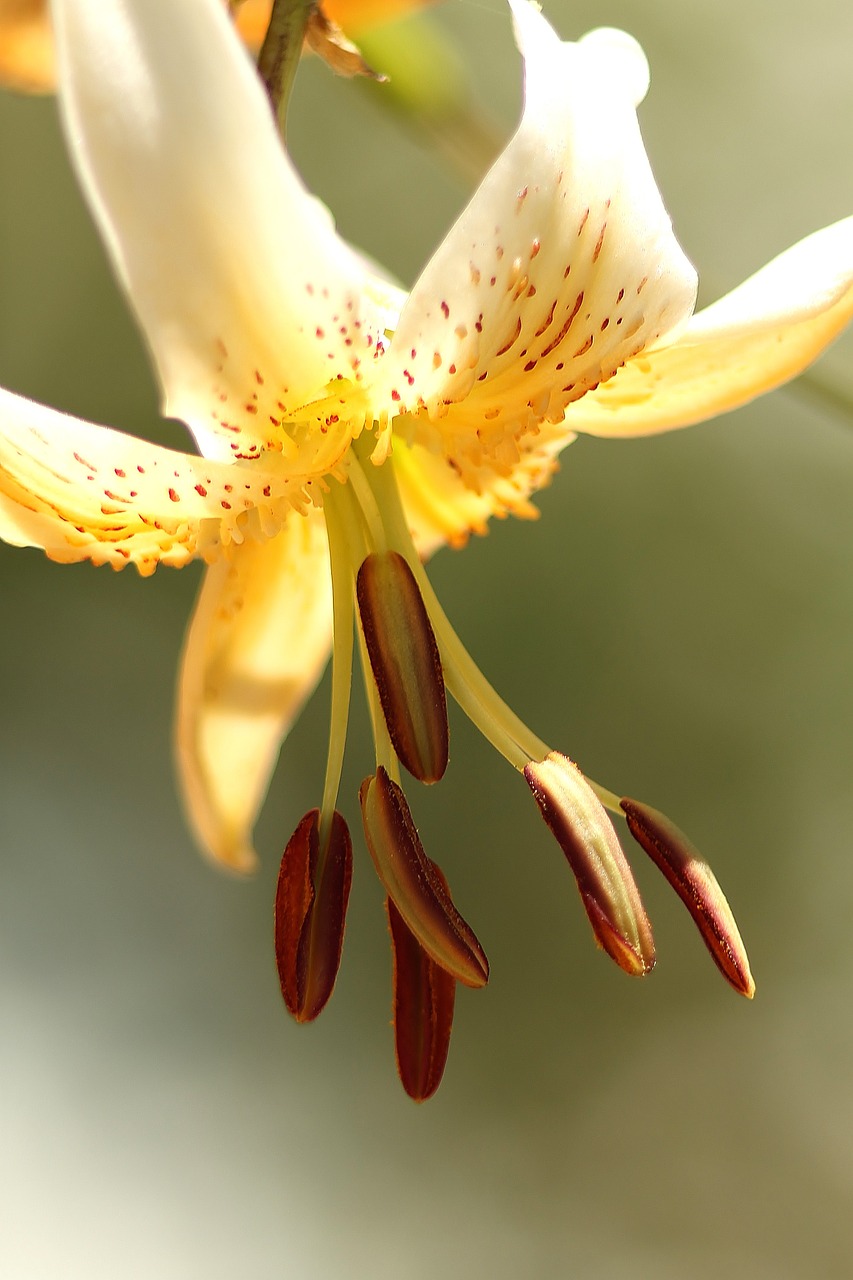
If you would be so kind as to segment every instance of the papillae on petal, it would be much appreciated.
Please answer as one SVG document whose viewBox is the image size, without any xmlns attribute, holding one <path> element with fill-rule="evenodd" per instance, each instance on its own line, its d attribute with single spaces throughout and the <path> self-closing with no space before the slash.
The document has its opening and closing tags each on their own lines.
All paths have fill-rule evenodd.
<svg viewBox="0 0 853 1280">
<path fill-rule="evenodd" d="M 329 383 L 352 390 L 373 361 L 388 322 L 389 297 L 379 297 L 368 269 L 336 234 L 329 213 L 306 192 L 282 146 L 259 78 L 222 5 L 205 0 L 125 0 L 120 5 L 94 0 L 54 0 L 61 103 L 73 161 L 110 256 L 154 356 L 164 394 L 164 412 L 189 424 L 203 453 L 227 459 L 255 458 L 262 450 L 277 450 L 293 475 L 315 475 L 332 468 L 349 443 L 348 420 L 353 412 L 360 429 L 365 407 L 324 403 Z"/>
<path fill-rule="evenodd" d="M 628 359 L 686 322 L 695 301 L 696 277 L 676 241 L 650 169 L 636 120 L 636 106 L 647 85 L 647 66 L 639 46 L 623 33 L 597 30 L 576 44 L 562 43 L 529 0 L 513 0 L 513 12 L 525 62 L 526 105 L 518 131 L 416 283 L 400 317 L 389 354 L 377 369 L 377 396 L 391 411 L 410 411 L 398 428 L 403 437 L 443 452 L 473 489 L 482 483 L 483 469 L 509 475 L 520 460 L 519 440 L 545 423 L 561 424 L 566 406 L 612 375 Z"/>
<path fill-rule="evenodd" d="M 275 494 L 267 474 L 169 450 L 62 413 L 0 389 L 0 537 L 13 545 L 41 547 L 56 562 L 89 561 L 119 569 L 132 562 L 142 574 L 152 573 L 159 563 L 180 567 L 197 555 L 213 560 L 223 545 L 277 530 L 288 504 L 282 494 Z"/>
<path fill-rule="evenodd" d="M 696 315 L 675 342 L 643 354 L 606 383 L 569 408 L 566 421 L 574 430 L 600 436 L 619 437 L 650 434 L 687 426 L 738 407 L 801 373 L 838 335 L 853 316 L 853 216 L 814 233 L 779 256 L 730 293 Z"/>
<path fill-rule="evenodd" d="M 277 537 L 236 547 L 207 571 L 186 640 L 179 679 L 176 733 L 176 754 L 181 790 L 191 825 L 204 852 L 238 872 L 249 870 L 256 864 L 250 833 L 266 792 L 282 740 L 316 684 L 327 661 L 331 637 L 331 592 L 325 529 L 321 516 L 291 516 Z"/>
</svg>

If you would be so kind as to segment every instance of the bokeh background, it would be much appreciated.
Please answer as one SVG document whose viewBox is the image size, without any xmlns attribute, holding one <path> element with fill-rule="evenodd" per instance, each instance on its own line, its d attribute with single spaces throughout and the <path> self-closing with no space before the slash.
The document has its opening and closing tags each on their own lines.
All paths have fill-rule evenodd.
<svg viewBox="0 0 853 1280">
<path fill-rule="evenodd" d="M 440 788 L 416 796 L 416 818 L 490 955 L 493 982 L 481 994 L 460 990 L 450 1063 L 438 1097 L 420 1109 L 404 1097 L 393 1072 L 389 965 L 381 892 L 360 843 L 343 969 L 333 1001 L 315 1027 L 295 1027 L 282 1010 L 271 955 L 271 905 L 280 847 L 321 788 L 328 710 L 324 683 L 287 745 L 257 832 L 264 866 L 247 884 L 227 879 L 198 858 L 184 827 L 169 762 L 174 666 L 199 574 L 161 570 L 154 578 L 51 565 L 37 553 L 0 548 L 0 1022 L 0 1274 L 14 1280 L 216 1280 L 576 1277 L 818 1279 L 853 1274 L 853 960 L 850 943 L 853 896 L 853 418 L 853 339 L 846 337 L 807 382 L 691 432 L 631 443 L 582 440 L 569 450 L 536 524 L 502 523 L 462 552 L 437 555 L 432 577 L 459 630 L 492 679 L 542 736 L 569 751 L 593 776 L 669 810 L 715 862 L 748 942 L 759 991 L 751 1006 L 724 987 L 676 899 L 638 852 L 634 862 L 657 931 L 659 967 L 643 984 L 626 979 L 595 950 L 569 872 L 522 784 L 458 716 L 452 720 L 452 766 Z M 632 29 L 649 52 L 654 82 L 640 119 L 659 181 L 708 301 L 807 232 L 853 211 L 853 12 L 847 0 L 783 7 L 771 1 L 551 0 L 545 9 L 566 37 L 603 23 Z M 108 272 L 67 164 L 52 101 L 0 96 L 0 383 L 83 415 L 179 445 L 180 429 L 160 423 L 144 350 Z M 370 93 L 311 62 L 299 75 L 291 145 L 308 182 L 329 203 L 346 235 L 410 282 L 468 194 L 467 180 L 406 132 Z M 506 133 L 519 106 L 519 63 L 501 5 L 452 1 L 433 15 L 458 46 L 476 101 Z M 356 786 L 371 764 L 361 704 L 357 705 L 342 794 L 357 829 Z"/>
</svg>

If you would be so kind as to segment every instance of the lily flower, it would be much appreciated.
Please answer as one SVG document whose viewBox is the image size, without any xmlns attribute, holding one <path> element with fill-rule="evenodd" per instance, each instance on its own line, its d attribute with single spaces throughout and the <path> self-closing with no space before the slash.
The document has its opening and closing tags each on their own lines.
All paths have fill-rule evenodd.
<svg viewBox="0 0 853 1280">
<path fill-rule="evenodd" d="M 337 806 L 356 632 L 372 714 L 376 763 L 359 792 L 366 842 L 388 898 L 393 943 L 398 1064 L 408 1092 L 424 1098 L 438 1086 L 449 1041 L 455 981 L 481 987 L 489 977 L 485 952 L 452 901 L 445 877 L 423 850 L 401 781 L 400 765 L 423 783 L 440 779 L 448 758 L 445 688 L 526 781 L 573 870 L 596 940 L 627 973 L 645 974 L 655 962 L 651 930 L 606 808 L 621 817 L 684 899 L 718 965 L 736 990 L 751 996 L 752 978 L 733 918 L 707 864 L 662 814 L 590 781 L 569 758 L 542 741 L 498 698 L 460 642 L 432 590 L 422 562 L 442 543 L 458 546 L 496 515 L 535 516 L 530 498 L 554 473 L 557 455 L 577 434 L 636 435 L 684 426 L 734 407 L 798 374 L 853 316 L 853 217 L 811 236 L 695 318 L 696 275 L 674 236 L 643 147 L 635 112 L 649 85 L 646 58 L 630 36 L 606 30 L 564 43 L 528 0 L 510 0 L 525 68 L 526 102 L 519 128 L 407 296 L 340 239 L 326 211 L 305 191 L 278 137 L 268 101 L 224 8 L 204 0 L 53 1 L 60 97 L 71 155 L 106 248 L 151 350 L 167 416 L 187 423 L 199 454 L 161 448 L 4 392 L 0 396 L 0 537 L 62 561 L 137 567 L 142 575 L 200 558 L 208 565 L 183 653 L 178 694 L 177 761 L 188 816 L 200 846 L 225 867 L 246 872 L 256 863 L 250 836 L 283 740 L 333 652 L 330 747 L 324 791 L 286 846 L 276 901 L 276 949 L 284 1001 L 299 1020 L 316 1016 L 331 993 L 340 955 L 352 863 L 350 834 Z"/>
</svg>

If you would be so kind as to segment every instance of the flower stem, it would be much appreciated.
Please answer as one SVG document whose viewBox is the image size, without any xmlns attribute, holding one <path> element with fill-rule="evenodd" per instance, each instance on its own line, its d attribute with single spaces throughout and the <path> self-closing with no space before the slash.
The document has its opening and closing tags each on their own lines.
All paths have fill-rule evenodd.
<svg viewBox="0 0 853 1280">
<path fill-rule="evenodd" d="M 301 56 L 305 31 L 309 20 L 316 7 L 316 0 L 274 0 L 268 28 L 258 57 L 258 70 L 265 85 L 276 116 L 281 137 L 285 138 L 287 109 L 297 67 Z"/>
</svg>

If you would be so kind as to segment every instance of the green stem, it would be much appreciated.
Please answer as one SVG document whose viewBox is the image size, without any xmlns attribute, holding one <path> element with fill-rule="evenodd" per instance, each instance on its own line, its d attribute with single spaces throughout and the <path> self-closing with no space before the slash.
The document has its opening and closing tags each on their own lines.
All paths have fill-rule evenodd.
<svg viewBox="0 0 853 1280">
<path fill-rule="evenodd" d="M 285 138 L 287 109 L 294 79 L 301 55 L 306 27 L 310 18 L 316 7 L 317 0 L 274 0 L 268 28 L 258 59 L 258 70 L 267 90 L 276 116 L 281 137 Z"/>
</svg>

